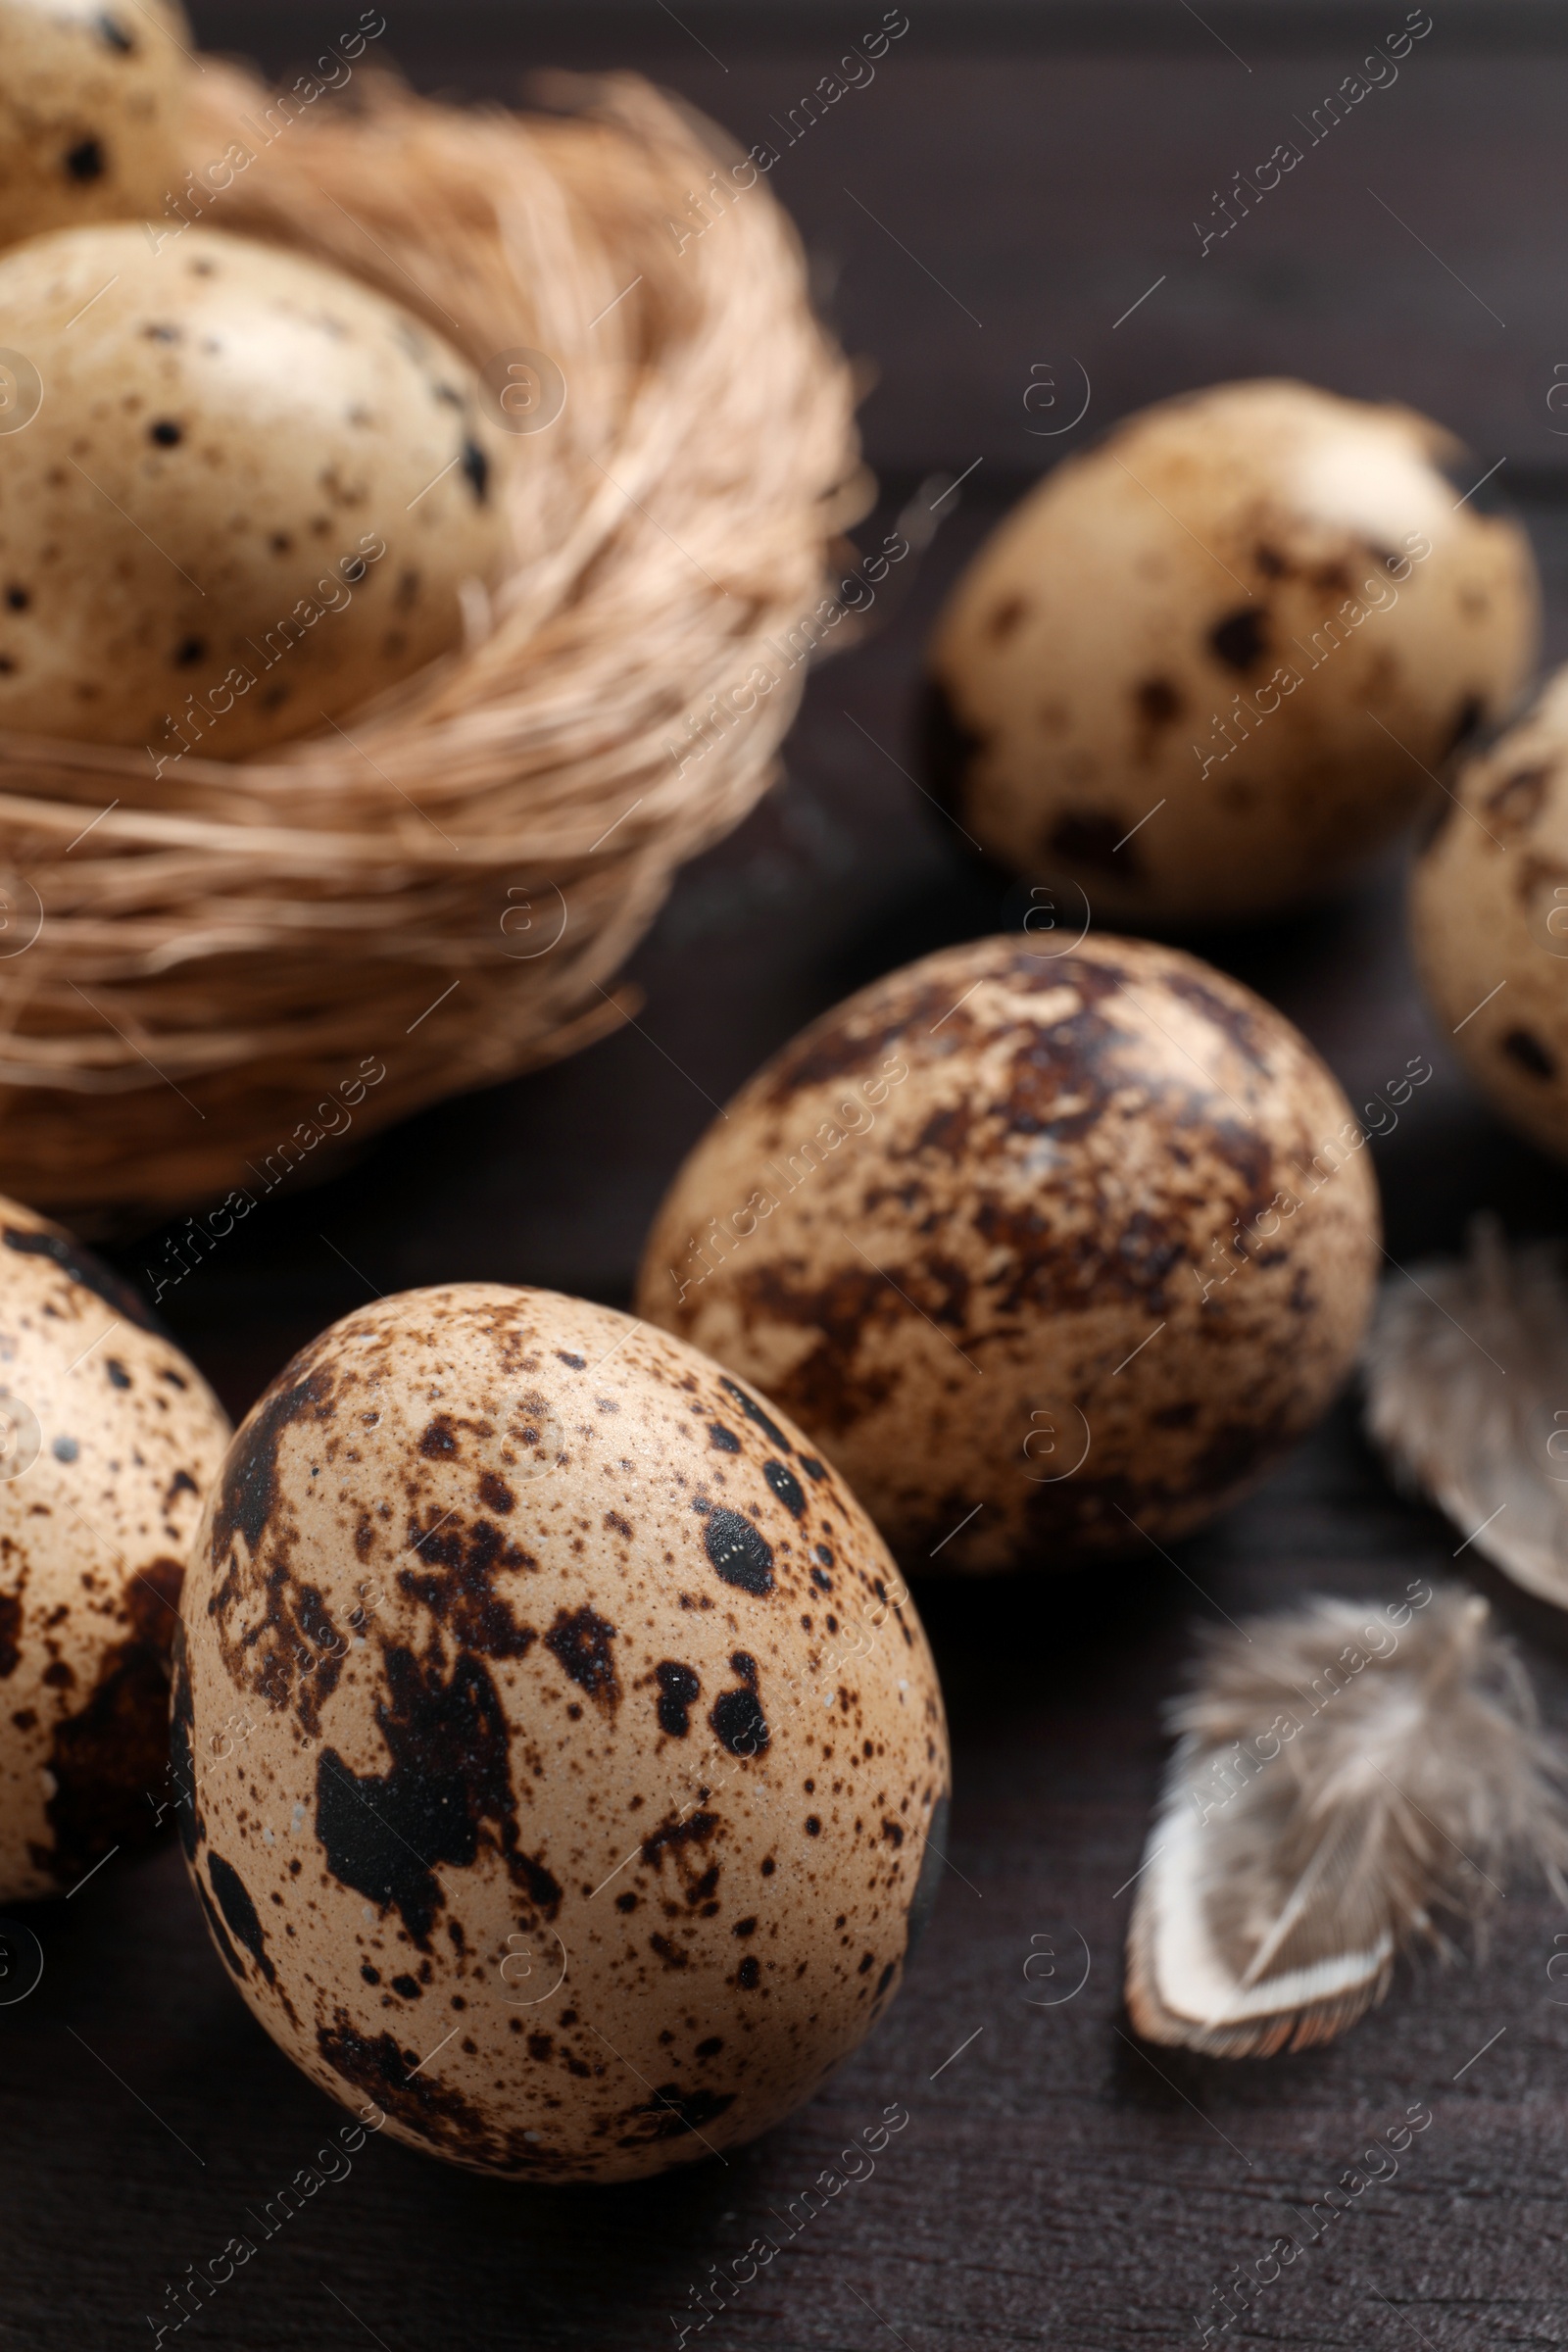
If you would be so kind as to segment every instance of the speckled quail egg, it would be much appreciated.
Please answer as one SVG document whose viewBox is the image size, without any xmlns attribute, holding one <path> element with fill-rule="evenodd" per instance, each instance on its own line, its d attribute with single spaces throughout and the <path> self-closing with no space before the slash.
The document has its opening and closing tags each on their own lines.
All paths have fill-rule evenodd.
<svg viewBox="0 0 1568 2352">
<path fill-rule="evenodd" d="M 447 343 L 370 288 L 295 254 L 193 226 L 154 245 L 141 225 L 65 231 L 0 255 L 0 324 L 23 405 L 0 434 L 0 729 L 146 747 L 159 772 L 187 754 L 227 760 L 330 719 L 461 641 L 463 583 L 496 573 L 507 542 L 491 457 L 501 437 L 477 413 L 471 371 Z"/>
<path fill-rule="evenodd" d="M 1184 953 L 1100 934 L 1063 953 L 1017 933 L 941 952 L 874 983 L 808 1028 L 747 1085 L 694 1149 L 658 1214 L 639 1280 L 638 1310 L 698 1345 L 777 1401 L 852 1481 L 906 1567 L 983 1571 L 1060 1563 L 1180 1537 L 1222 1507 L 1322 1414 L 1351 1365 L 1371 1299 L 1380 1230 L 1376 1186 L 1359 1130 L 1335 1080 L 1294 1027 L 1249 990 Z"/>
<path fill-rule="evenodd" d="M 167 0 L 0 0 L 0 246 L 50 230 L 107 220 L 148 220 L 165 214 L 167 197 L 182 182 L 181 144 L 190 63 L 189 32 L 182 11 Z"/>
<path fill-rule="evenodd" d="M 174 1708 L 176 1756 L 193 1758 L 195 1800 L 182 1821 L 192 1875 L 220 1950 L 261 2022 L 315 2082 L 348 2104 L 372 2100 L 401 2138 L 471 2169 L 553 2181 L 642 2176 L 752 2137 L 808 2096 L 886 2010 L 932 1894 L 949 1766 L 940 1690 L 920 1627 L 875 1530 L 840 1478 L 752 1390 L 666 1334 L 558 1294 L 475 1283 L 395 1296 L 348 1316 L 296 1357 L 238 1431 L 192 1555 Z"/>
<path fill-rule="evenodd" d="M 1464 769 L 1454 800 L 1412 872 L 1410 900 L 1412 941 L 1420 976 L 1444 1031 L 1473 1078 L 1505 1118 L 1546 1151 L 1568 1159 L 1568 669 L 1558 671 L 1529 714 Z"/>
<path fill-rule="evenodd" d="M 0 1199 L 0 1901 L 68 1892 L 112 1852 L 144 1845 L 176 1811 L 169 1767 L 170 1659 L 185 1555 L 230 1433 L 220 1408 L 196 1370 L 156 1326 L 138 1296 L 69 1235 L 15 1202 Z"/>
<path fill-rule="evenodd" d="M 990 856 L 1018 872 L 1078 887 L 1101 916 L 1181 920 L 1249 918 L 1327 891 L 1436 795 L 1429 775 L 1482 721 L 1502 716 L 1532 669 L 1538 628 L 1537 575 L 1524 532 L 1461 495 L 1483 471 L 1443 429 L 1407 409 L 1353 402 L 1288 380 L 1231 384 L 1163 403 L 1123 422 L 1099 446 L 1054 470 L 983 547 L 957 587 L 930 648 L 927 761 L 956 819 Z"/>
</svg>

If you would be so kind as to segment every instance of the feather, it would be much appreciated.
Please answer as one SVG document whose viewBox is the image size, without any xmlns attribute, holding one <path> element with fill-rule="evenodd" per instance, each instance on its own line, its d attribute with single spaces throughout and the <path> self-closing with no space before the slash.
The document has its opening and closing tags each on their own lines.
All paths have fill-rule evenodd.
<svg viewBox="0 0 1568 2352">
<path fill-rule="evenodd" d="M 1209 1639 L 1193 1687 L 1166 1710 L 1177 1740 L 1143 1862 L 1128 1934 L 1126 1998 L 1133 2025 L 1145 2038 L 1236 2058 L 1298 2049 L 1335 2037 L 1386 1994 L 1397 1955 L 1421 1939 L 1450 1950 L 1436 1921 L 1444 1913 L 1481 1927 L 1512 1865 L 1534 1863 L 1568 1903 L 1568 1761 L 1543 1733 L 1526 1672 L 1478 1595 L 1417 1585 L 1404 1602 L 1386 1608 L 1331 1598 Z"/>
<path fill-rule="evenodd" d="M 1468 1258 L 1421 1265 L 1412 1276 L 1392 1275 L 1383 1287 L 1365 1352 L 1368 1429 L 1404 1484 L 1430 1495 L 1484 1555 L 1534 1595 L 1568 1608 L 1568 1289 L 1558 1246 L 1544 1243 L 1508 1250 L 1495 1219 L 1481 1216 L 1470 1227 Z"/>
</svg>

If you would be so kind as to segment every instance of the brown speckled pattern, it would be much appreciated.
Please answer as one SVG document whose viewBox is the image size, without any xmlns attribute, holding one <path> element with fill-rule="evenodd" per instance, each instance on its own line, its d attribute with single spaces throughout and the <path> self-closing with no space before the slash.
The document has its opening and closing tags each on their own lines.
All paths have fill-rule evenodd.
<svg viewBox="0 0 1568 2352">
<path fill-rule="evenodd" d="M 43 379 L 42 405 L 26 428 L 0 435 L 0 728 L 141 747 L 170 760 L 186 750 L 226 760 L 320 724 L 462 642 L 462 583 L 495 576 L 508 548 L 498 472 L 505 436 L 477 412 L 473 374 L 449 345 L 369 287 L 297 255 L 195 225 L 154 247 L 141 224 L 61 231 L 0 256 L 0 313 L 7 344 L 24 353 Z"/>
<path fill-rule="evenodd" d="M 53 229 L 106 220 L 158 218 L 165 213 L 166 197 L 183 189 L 186 159 L 182 153 L 190 30 L 182 11 L 168 0 L 0 0 L 0 244 L 12 244 Z"/>
<path fill-rule="evenodd" d="M 0 1902 L 68 1890 L 116 1846 L 134 1850 L 174 1818 L 168 1763 L 169 1669 L 183 1561 L 229 1433 L 222 1412 L 192 1365 L 155 1327 L 140 1299 L 68 1235 L 13 1201 L 0 1200 Z"/>
<path fill-rule="evenodd" d="M 1568 1159 L 1568 671 L 1559 671 L 1530 714 L 1463 772 L 1449 811 L 1413 871 L 1410 900 L 1412 940 L 1422 980 L 1442 1025 L 1472 1077 L 1504 1116 L 1544 1149 Z"/>
<path fill-rule="evenodd" d="M 639 2177 L 753 2136 L 808 2095 L 886 2009 L 934 1881 L 927 1840 L 949 1786 L 941 1695 L 922 1633 L 870 1521 L 799 1433 L 691 1348 L 612 1311 L 544 1292 L 471 1284 L 402 1295 L 351 1315 L 294 1360 L 237 1433 L 192 1558 L 174 1741 L 194 1775 L 182 1834 L 216 1942 L 258 2017 L 313 2079 L 348 2104 L 374 2099 L 399 2136 L 473 2169 L 552 2180 Z"/>
<path fill-rule="evenodd" d="M 777 1398 L 848 1475 L 906 1566 L 990 1570 L 1136 1546 L 1190 1531 L 1226 1502 L 1322 1413 L 1351 1364 L 1371 1297 L 1380 1229 L 1375 1182 L 1341 1090 L 1297 1031 L 1250 992 L 1184 953 L 1096 934 L 1074 953 L 1053 956 L 1016 934 L 944 951 L 876 983 L 809 1028 L 743 1090 L 686 1161 L 655 1224 L 639 1283 L 639 1310 L 695 1342 Z"/>
<path fill-rule="evenodd" d="M 1455 500 L 1485 470 L 1436 426 L 1407 410 L 1350 402 L 1296 383 L 1234 384 L 1164 403 L 1119 425 L 1102 444 L 1057 467 L 992 537 L 961 581 L 933 640 L 930 764 L 965 828 L 1004 864 L 1086 889 L 1098 917 L 1240 917 L 1320 894 L 1437 795 L 1427 776 L 1476 725 L 1504 715 L 1534 662 L 1539 598 L 1528 541 L 1516 524 Z"/>
</svg>

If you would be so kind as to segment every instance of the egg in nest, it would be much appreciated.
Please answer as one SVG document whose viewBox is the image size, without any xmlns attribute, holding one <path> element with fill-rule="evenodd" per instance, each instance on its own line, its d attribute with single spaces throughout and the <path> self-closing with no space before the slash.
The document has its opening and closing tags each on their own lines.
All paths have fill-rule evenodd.
<svg viewBox="0 0 1568 2352">
<path fill-rule="evenodd" d="M 1568 1159 L 1568 674 L 1558 671 L 1532 711 L 1462 772 L 1453 801 L 1413 870 L 1410 888 L 1411 942 L 1426 993 L 1465 1068 L 1502 1115 L 1544 1150 Z"/>
<path fill-rule="evenodd" d="M 348 2104 L 373 2100 L 402 2138 L 472 2169 L 549 2180 L 635 2178 L 749 2138 L 807 2097 L 886 2010 L 931 1894 L 949 1764 L 940 1692 L 921 1630 L 875 1531 L 838 1475 L 751 1391 L 682 1344 L 612 1311 L 548 1293 L 475 1284 L 405 1294 L 355 1312 L 297 1356 L 238 1431 L 192 1556 L 175 1706 L 175 1747 L 194 1794 L 182 1824 L 193 1878 L 220 1952 L 267 2030 L 318 2084 Z"/>
<path fill-rule="evenodd" d="M 15 243 L 49 230 L 105 220 L 146 220 L 165 214 L 167 197 L 183 181 L 181 147 L 190 63 L 189 26 L 172 0 L 0 0 L 0 245 Z"/>
<path fill-rule="evenodd" d="M 17 1203 L 0 1199 L 0 1901 L 68 1892 L 114 1850 L 143 1846 L 176 1811 L 168 1754 L 170 1661 L 185 1554 L 229 1435 L 225 1418 L 198 1372 L 156 1326 L 137 1295 L 70 1236 Z"/>
<path fill-rule="evenodd" d="M 373 289 L 301 255 L 196 226 L 152 242 L 141 225 L 60 231 L 0 256 L 0 318 L 18 391 L 0 436 L 0 729 L 145 748 L 157 774 L 190 753 L 226 761 L 323 724 L 462 643 L 464 587 L 498 575 L 510 545 L 497 470 L 501 433 L 480 412 L 473 371 L 446 341 Z"/>
<path fill-rule="evenodd" d="M 905 1566 L 987 1570 L 1055 1564 L 1179 1538 L 1222 1508 L 1319 1418 L 1351 1367 L 1369 1307 L 1379 1251 L 1378 1193 L 1361 1133 L 1335 1079 L 1297 1030 L 1249 990 L 1189 955 L 1146 942 L 1094 935 L 1066 954 L 1024 934 L 948 949 L 876 982 L 809 1027 L 744 1087 L 687 1158 L 657 1217 L 639 1278 L 638 1311 L 701 1347 L 778 1402 L 851 1480 Z"/>
<path fill-rule="evenodd" d="M 961 825 L 1000 863 L 1087 893 L 1098 918 L 1243 919 L 1324 893 L 1392 837 L 1435 794 L 1430 774 L 1483 722 L 1503 715 L 1532 669 L 1540 621 L 1536 571 L 1524 531 L 1467 495 L 1483 470 L 1445 430 L 1408 409 L 1350 401 L 1289 380 L 1231 384 L 1165 402 L 1121 423 L 1098 446 L 1056 467 L 990 538 L 959 582 L 930 647 L 928 769 Z"/>
</svg>

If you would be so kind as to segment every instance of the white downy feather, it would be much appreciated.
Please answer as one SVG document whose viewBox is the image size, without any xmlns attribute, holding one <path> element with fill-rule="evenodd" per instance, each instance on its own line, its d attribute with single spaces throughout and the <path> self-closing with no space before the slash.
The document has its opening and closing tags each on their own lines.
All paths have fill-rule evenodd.
<svg viewBox="0 0 1568 2352">
<path fill-rule="evenodd" d="M 1559 1248 L 1546 1243 L 1509 1250 L 1494 1218 L 1474 1221 L 1468 1258 L 1427 1264 L 1387 1278 L 1365 1348 L 1368 1429 L 1403 1481 L 1430 1495 L 1482 1553 L 1534 1595 L 1568 1608 L 1568 1288 Z"/>
<path fill-rule="evenodd" d="M 1447 1949 L 1435 1922 L 1440 1913 L 1480 1923 L 1513 1866 L 1533 1863 L 1568 1902 L 1567 1761 L 1542 1733 L 1530 1685 L 1510 1644 L 1492 1630 L 1486 1601 L 1457 1589 L 1436 1593 L 1390 1608 L 1328 1599 L 1210 1640 L 1195 1687 L 1168 1709 L 1169 1728 L 1179 1736 L 1146 1851 L 1128 1934 L 1127 2006 L 1145 2038 L 1225 2056 L 1266 2055 L 1333 2038 L 1385 1995 L 1398 1952 L 1422 1937 Z"/>
</svg>

